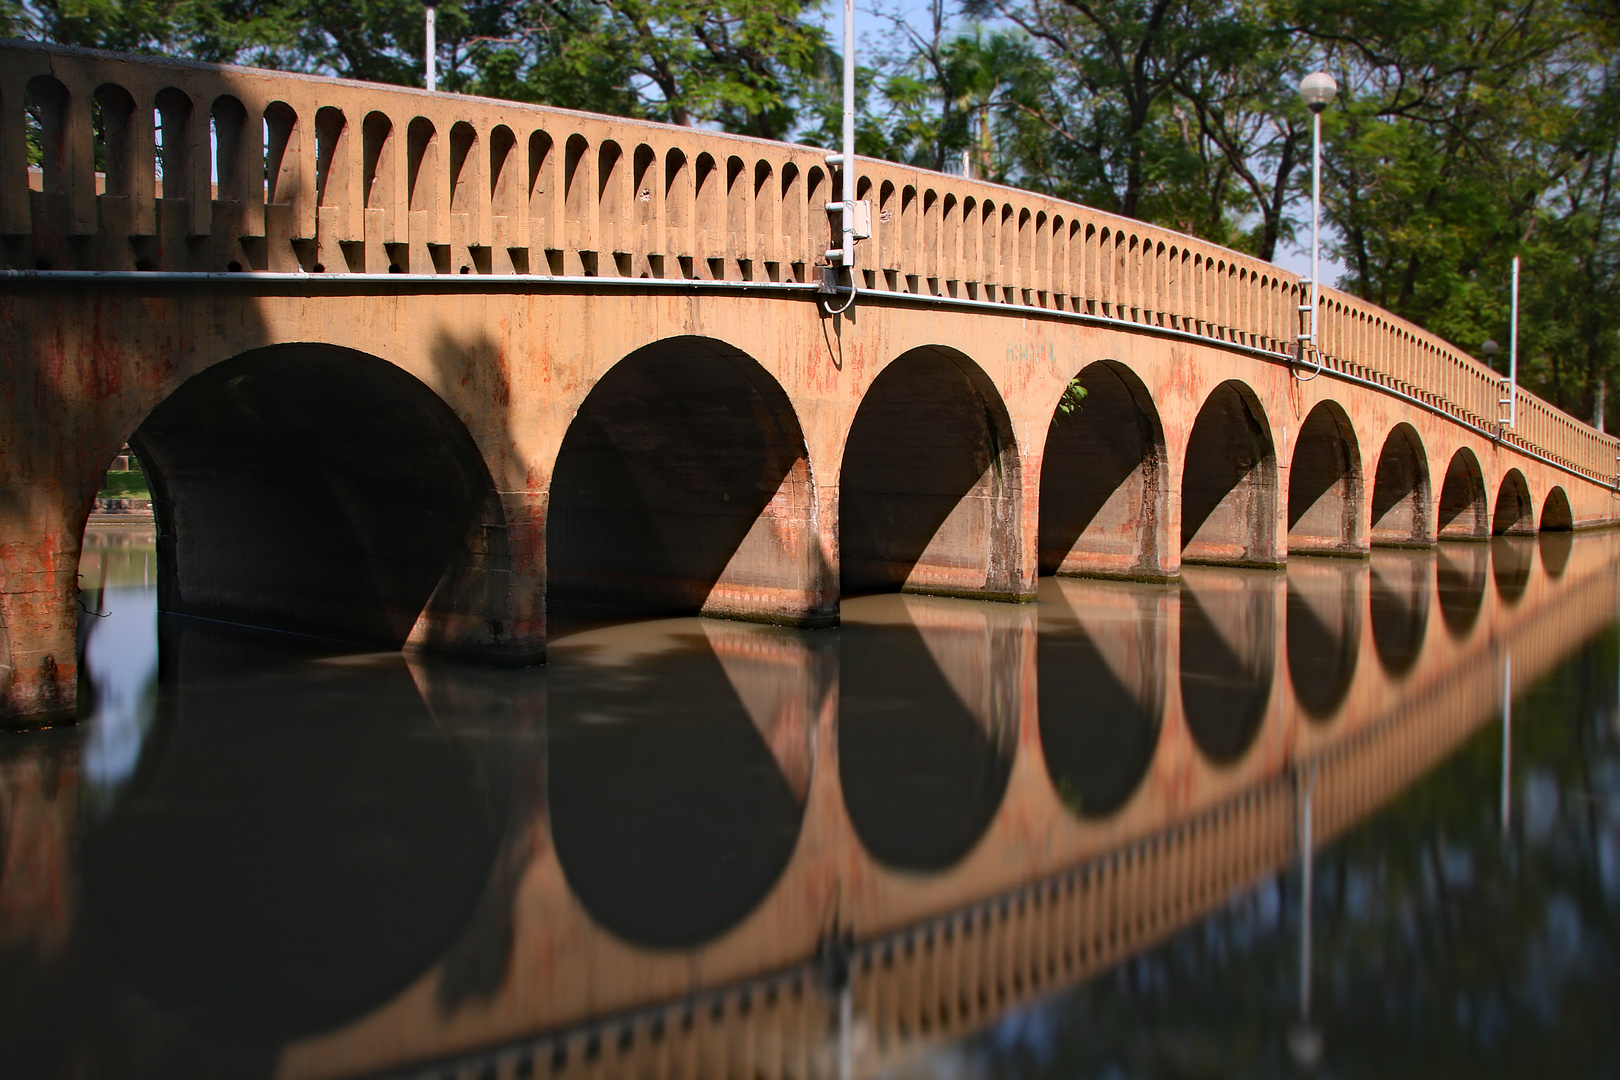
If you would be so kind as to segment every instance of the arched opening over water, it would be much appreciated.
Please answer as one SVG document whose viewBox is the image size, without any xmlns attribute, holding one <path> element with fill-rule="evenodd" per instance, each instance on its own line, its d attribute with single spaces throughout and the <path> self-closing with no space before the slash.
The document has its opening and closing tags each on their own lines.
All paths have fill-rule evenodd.
<svg viewBox="0 0 1620 1080">
<path fill-rule="evenodd" d="M 130 440 L 147 470 L 157 524 L 158 604 L 166 612 L 384 646 L 438 649 L 483 659 L 512 658 L 506 519 L 483 456 L 459 418 L 430 388 L 390 363 L 351 350 L 308 344 L 263 348 L 217 364 L 186 381 L 148 416 Z"/>
<path fill-rule="evenodd" d="M 1221 384 L 1211 393 L 1198 414 L 1188 442 L 1182 480 L 1182 562 L 1272 566 L 1280 561 L 1276 534 L 1277 464 L 1274 446 L 1263 411 L 1252 390 L 1234 379 Z"/>
<path fill-rule="evenodd" d="M 980 841 L 1004 798 L 1017 745 L 1021 702 L 1030 695 L 1024 680 L 1034 672 L 1025 652 L 1032 644 L 1033 606 L 976 604 L 953 598 L 890 594 L 845 601 L 840 636 L 838 755 L 840 781 L 849 820 L 865 848 L 881 864 L 900 869 L 936 872 L 954 865 Z"/>
<path fill-rule="evenodd" d="M 621 360 L 601 378 L 580 407 L 563 441 L 553 472 L 546 533 L 548 600 L 651 612 L 690 613 L 808 625 L 828 624 L 835 619 L 836 603 L 820 553 L 816 501 L 804 437 L 783 388 L 757 362 L 720 341 L 679 336 L 647 346 Z"/>
<path fill-rule="evenodd" d="M 1525 478 L 1519 470 L 1515 468 L 1508 470 L 1501 481 L 1492 518 L 1491 533 L 1496 536 L 1529 534 L 1535 532 L 1535 520 L 1534 507 Z"/>
<path fill-rule="evenodd" d="M 1473 628 L 1482 609 L 1486 586 L 1490 576 L 1490 553 L 1488 545 L 1443 543 L 1438 546 L 1437 563 L 1437 590 L 1442 617 L 1448 631 L 1454 639 L 1462 639 Z"/>
<path fill-rule="evenodd" d="M 1480 464 L 1471 450 L 1464 447 L 1457 450 L 1448 465 L 1437 506 L 1436 520 L 1439 538 L 1463 540 L 1488 538 L 1491 531 L 1486 492 Z"/>
<path fill-rule="evenodd" d="M 1429 541 L 1428 513 L 1431 501 L 1427 456 L 1417 431 L 1408 423 L 1400 423 L 1390 432 L 1381 451 L 1375 478 L 1371 508 L 1371 539 L 1374 544 L 1391 545 L 1423 544 Z"/>
<path fill-rule="evenodd" d="M 1572 510 L 1567 494 L 1563 488 L 1555 485 L 1549 491 L 1544 501 L 1539 529 L 1544 532 L 1563 532 L 1572 531 L 1574 526 Z"/>
<path fill-rule="evenodd" d="M 1167 693 L 1170 618 L 1173 590 L 1152 590 L 1115 582 L 1062 579 L 1043 586 L 1043 598 L 1057 614 L 1042 621 L 1037 656 L 1040 737 L 1048 775 L 1059 797 L 1072 812 L 1083 818 L 1103 817 L 1123 807 L 1142 785 L 1158 745 Z"/>
<path fill-rule="evenodd" d="M 1039 567 L 1042 574 L 1100 574 L 1152 579 L 1166 578 L 1166 466 L 1164 434 L 1158 413 L 1145 386 L 1132 370 L 1114 361 L 1098 361 L 1085 368 L 1076 381 L 1085 394 L 1077 401 L 1069 394 L 1050 419 L 1042 465 L 1039 516 Z"/>
<path fill-rule="evenodd" d="M 1280 580 L 1278 575 L 1195 567 L 1184 571 L 1180 599 L 1180 689 L 1187 724 L 1196 746 L 1214 765 L 1233 765 L 1245 756 L 1264 723 L 1273 688 L 1277 651 L 1276 602 Z"/>
<path fill-rule="evenodd" d="M 1516 605 L 1523 597 L 1528 585 L 1538 546 L 1536 536 L 1520 534 L 1505 534 L 1493 537 L 1490 543 L 1492 571 L 1498 595 L 1506 605 Z"/>
<path fill-rule="evenodd" d="M 1368 569 L 1362 561 L 1336 560 L 1291 560 L 1287 576 L 1288 586 L 1286 644 L 1287 662 L 1295 697 L 1310 718 L 1324 719 L 1333 715 L 1344 702 L 1354 680 L 1360 655 L 1364 608 L 1366 604 Z"/>
<path fill-rule="evenodd" d="M 1374 552 L 1371 562 L 1370 613 L 1374 650 L 1383 669 L 1394 678 L 1404 676 L 1412 669 L 1421 653 L 1427 631 L 1436 558 L 1431 551 L 1381 549 Z"/>
<path fill-rule="evenodd" d="M 1022 564 L 1020 537 L 1021 466 L 1007 410 L 990 378 L 965 355 L 938 345 L 912 350 L 891 363 L 869 386 L 850 429 L 840 474 L 839 504 L 842 592 L 847 593 L 898 590 L 989 598 L 1027 598 L 1030 591 Z"/>
<path fill-rule="evenodd" d="M 791 857 L 800 833 L 810 780 L 815 724 L 835 669 L 836 639 L 779 628 L 713 620 L 611 626 L 571 635 L 553 645 L 547 692 L 547 811 L 551 839 L 570 890 L 593 919 L 624 940 L 653 948 L 690 948 L 711 940 L 746 918 L 772 890 Z"/>
<path fill-rule="evenodd" d="M 1348 554 L 1361 551 L 1359 512 L 1363 481 L 1359 445 L 1347 414 L 1336 402 L 1324 401 L 1313 408 L 1298 431 L 1291 460 L 1288 495 L 1288 546 L 1290 552 Z"/>
</svg>

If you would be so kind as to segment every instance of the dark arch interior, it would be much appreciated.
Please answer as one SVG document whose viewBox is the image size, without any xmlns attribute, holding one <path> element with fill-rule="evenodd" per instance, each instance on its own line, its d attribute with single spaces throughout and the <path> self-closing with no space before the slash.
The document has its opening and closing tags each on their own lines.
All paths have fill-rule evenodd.
<svg viewBox="0 0 1620 1080">
<path fill-rule="evenodd" d="M 1267 584 L 1257 583 L 1255 588 L 1195 590 L 1184 585 L 1181 595 L 1180 626 L 1181 693 L 1188 726 L 1194 742 L 1208 759 L 1221 766 L 1239 761 L 1252 744 L 1265 719 L 1274 677 L 1275 620 L 1273 596 Z"/>
<path fill-rule="evenodd" d="M 1490 534 L 1489 521 L 1486 514 L 1485 491 L 1480 466 L 1470 451 L 1463 449 L 1456 452 L 1449 464 L 1443 483 L 1437 511 L 1437 525 L 1441 538 L 1458 539 L 1482 539 Z"/>
<path fill-rule="evenodd" d="M 1347 417 L 1333 404 L 1325 401 L 1313 408 L 1298 432 L 1290 469 L 1288 496 L 1289 551 L 1355 550 L 1361 469 L 1356 439 Z"/>
<path fill-rule="evenodd" d="M 1157 748 L 1165 702 L 1166 656 L 1153 637 L 1158 622 L 1145 612 L 1139 620 L 1122 625 L 1113 664 L 1099 643 L 1076 620 L 1044 624 L 1039 638 L 1037 662 L 1040 735 L 1048 774 L 1060 798 L 1077 816 L 1104 816 L 1122 807 L 1141 785 Z"/>
<path fill-rule="evenodd" d="M 724 574 L 729 584 L 806 592 L 815 588 L 814 570 L 785 556 L 785 549 L 817 551 L 817 544 L 765 546 L 739 554 L 755 525 L 773 501 L 788 507 L 783 527 L 802 533 L 810 528 L 812 501 L 804 439 L 785 393 L 764 369 L 744 354 L 713 340 L 683 336 L 645 347 L 616 364 L 592 389 L 566 433 L 553 475 L 547 525 L 547 600 L 602 605 L 645 611 L 692 612 L 703 610 Z M 785 485 L 799 488 L 784 500 L 778 497 Z"/>
<path fill-rule="evenodd" d="M 1400 424 L 1390 433 L 1382 450 L 1375 479 L 1371 508 L 1372 538 L 1375 543 L 1408 543 L 1424 541 L 1426 534 L 1426 513 L 1428 501 L 1428 480 L 1423 450 L 1416 433 L 1409 425 Z"/>
<path fill-rule="evenodd" d="M 1491 538 L 1491 564 L 1498 594 L 1507 604 L 1516 604 L 1523 596 L 1527 588 L 1532 567 L 1536 553 L 1536 541 L 1535 537 L 1502 535 Z"/>
<path fill-rule="evenodd" d="M 693 632 L 680 647 L 637 659 L 633 678 L 603 678 L 600 669 L 556 662 L 548 673 L 547 793 L 552 841 L 572 891 L 592 917 L 623 939 L 653 948 L 685 948 L 713 939 L 742 920 L 768 893 L 792 856 L 804 810 L 706 637 Z"/>
<path fill-rule="evenodd" d="M 1183 476 L 1182 531 L 1183 561 L 1272 561 L 1276 475 L 1274 453 L 1269 433 L 1237 383 L 1227 382 L 1216 388 L 1200 410 L 1188 443 Z"/>
<path fill-rule="evenodd" d="M 83 849 L 84 904 L 92 941 L 130 986 L 182 1025 L 233 1038 L 272 1043 L 331 1028 L 387 1001 L 436 962 L 465 931 L 487 886 L 512 808 L 514 774 L 508 753 L 491 753 L 488 737 L 429 712 L 402 658 L 341 664 L 311 663 L 323 654 L 314 642 L 209 622 L 163 619 L 158 714 L 136 771 L 109 813 L 87 825 Z"/>
<path fill-rule="evenodd" d="M 1455 638 L 1463 637 L 1472 629 L 1482 609 L 1485 588 L 1490 575 L 1489 570 L 1490 552 L 1484 544 L 1442 544 L 1439 549 L 1437 561 L 1437 590 L 1442 617 L 1449 633 Z"/>
<path fill-rule="evenodd" d="M 1430 604 L 1430 557 L 1427 552 L 1393 552 L 1376 553 L 1372 563 L 1369 600 L 1374 649 L 1382 666 L 1391 676 L 1401 677 L 1412 669 L 1420 655 L 1427 630 Z"/>
<path fill-rule="evenodd" d="M 1318 719 L 1329 717 L 1343 704 L 1353 681 L 1360 655 L 1362 616 L 1361 566 L 1352 564 L 1342 567 L 1312 568 L 1317 572 L 1304 573 L 1289 569 L 1286 652 L 1290 675 L 1296 698 L 1309 716 Z M 1344 560 L 1330 560 L 1337 565 Z"/>
<path fill-rule="evenodd" d="M 505 519 L 483 458 L 460 421 L 429 388 L 397 368 L 364 354 L 327 346 L 293 345 L 262 349 L 215 365 L 190 379 L 154 410 L 130 440 L 148 469 L 158 521 L 159 601 L 163 611 L 396 647 L 404 644 L 425 607 L 455 593 L 454 577 L 506 565 Z"/>
<path fill-rule="evenodd" d="M 1541 518 L 1540 530 L 1551 532 L 1573 530 L 1573 514 L 1567 494 L 1562 487 L 1555 486 L 1549 491 L 1544 503 Z"/>
<path fill-rule="evenodd" d="M 1491 529 L 1493 535 L 1521 534 L 1534 531 L 1533 507 L 1523 475 L 1516 469 L 1511 469 L 1503 479 L 1499 489 Z"/>
<path fill-rule="evenodd" d="M 840 536 L 842 587 L 845 593 L 905 589 L 936 592 L 1009 593 L 1019 590 L 1016 553 L 1019 465 L 1010 425 L 996 389 L 975 364 L 951 350 L 932 347 L 912 351 L 894 361 L 874 380 L 860 406 L 848 436 L 840 477 Z"/>
<path fill-rule="evenodd" d="M 864 846 L 876 861 L 901 870 L 940 871 L 959 861 L 983 835 L 1006 793 L 1017 732 L 1017 664 L 1009 664 L 1009 631 L 969 626 L 934 631 L 936 649 L 931 649 L 920 628 L 903 616 L 879 625 L 845 621 L 841 633 L 838 739 L 840 782 L 851 823 Z M 978 709 L 971 708 L 957 687 L 974 684 L 984 689 Z M 958 680 L 955 685 L 941 666 L 941 657 L 951 657 Z"/>
<path fill-rule="evenodd" d="M 1158 565 L 1157 539 L 1162 483 L 1163 438 L 1147 391 L 1131 371 L 1110 361 L 1088 366 L 1079 378 L 1086 396 L 1068 413 L 1059 408 L 1050 422 L 1046 438 L 1039 509 L 1039 568 L 1042 575 L 1102 568 L 1111 570 L 1152 569 Z"/>
</svg>

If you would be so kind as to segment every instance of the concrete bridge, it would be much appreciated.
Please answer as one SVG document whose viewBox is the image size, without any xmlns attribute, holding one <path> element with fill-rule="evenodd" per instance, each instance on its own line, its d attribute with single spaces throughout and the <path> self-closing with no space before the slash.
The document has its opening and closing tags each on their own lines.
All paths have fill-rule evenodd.
<svg viewBox="0 0 1620 1080">
<path fill-rule="evenodd" d="M 1499 377 L 1452 346 L 1357 299 L 1326 291 L 1318 355 L 1296 357 L 1300 282 L 1271 265 L 1174 233 L 1012 189 L 862 159 L 857 190 L 874 205 L 874 235 L 859 247 L 854 307 L 829 316 L 818 291 L 838 176 L 813 149 L 501 102 L 300 76 L 6 42 L 0 48 L 0 354 L 7 368 L 0 436 L 0 697 L 16 724 L 72 713 L 79 539 L 104 469 L 127 440 L 151 470 L 159 527 L 164 610 L 509 665 L 543 660 L 548 598 L 813 626 L 836 623 L 842 593 L 891 589 L 1009 600 L 1030 598 L 1042 572 L 1175 580 L 1189 562 L 1275 567 L 1297 552 L 1363 555 L 1372 547 L 1614 523 L 1616 443 L 1525 393 L 1505 430 Z M 1073 379 L 1088 391 L 1078 411 L 1059 408 Z"/>
<path fill-rule="evenodd" d="M 260 687 L 277 739 L 222 737 L 216 684 L 230 685 L 232 645 L 211 628 L 181 625 L 166 660 L 180 676 L 132 785 L 84 822 L 73 731 L 14 746 L 0 763 L 0 819 L 6 823 L 0 878 L 0 974 L 29 992 L 11 1029 L 42 1064 L 78 1044 L 57 1034 L 74 1023 L 99 1032 L 87 1059 L 191 1062 L 215 1052 L 209 1033 L 252 1031 L 264 1042 L 252 1074 L 313 1078 L 388 1074 L 510 1080 L 526 1076 L 837 1077 L 839 1006 L 813 956 L 830 937 L 848 941 L 855 1075 L 870 1075 L 1149 948 L 1300 857 L 1301 793 L 1312 793 L 1315 846 L 1350 830 L 1500 716 L 1506 661 L 1522 691 L 1613 622 L 1620 599 L 1620 533 L 1571 540 L 1566 533 L 1291 564 L 1285 574 L 1191 567 L 1178 588 L 1149 589 L 1081 578 L 1045 582 L 1040 607 L 901 595 L 851 601 L 842 638 L 716 621 L 669 620 L 663 645 L 636 637 L 638 673 L 694 646 L 710 654 L 730 692 L 709 726 L 753 726 L 746 762 L 723 753 L 618 755 L 610 772 L 652 790 L 683 769 L 719 792 L 746 789 L 749 775 L 771 774 L 786 796 L 747 805 L 749 815 L 782 818 L 780 847 L 724 847 L 730 870 L 637 857 L 610 824 L 607 800 L 568 782 L 589 753 L 658 735 L 664 711 L 581 704 L 568 683 L 534 673 L 381 657 L 400 688 L 383 720 L 428 750 L 418 759 L 332 742 L 339 723 L 288 724 L 298 678 L 316 679 L 329 697 L 380 690 L 376 669 L 274 660 Z M 930 825 L 900 844 L 886 827 L 909 810 L 868 733 L 896 677 L 935 697 L 933 754 L 964 720 L 973 750 L 930 758 L 955 804 L 974 804 L 940 844 L 941 803 L 919 800 Z M 423 842 L 421 888 L 351 883 L 372 870 L 326 856 L 356 840 Z M 305 919 L 265 920 L 250 891 L 276 890 L 282 865 L 333 902 Z M 611 627 L 562 637 L 553 675 L 580 662 L 624 668 Z M 365 827 L 284 813 L 290 777 L 300 800 L 322 805 L 333 786 L 367 806 Z M 505 806 L 491 850 L 468 857 L 463 823 L 496 803 Z M 403 771 L 430 805 L 434 829 L 414 831 L 415 810 L 381 798 Z M 252 819 L 277 822 L 275 843 L 248 844 L 233 829 Z M 386 910 L 393 938 L 341 952 Z M 688 920 L 692 877 L 712 918 Z M 886 668 L 865 661 L 876 635 L 885 635 Z M 704 841 L 689 834 L 672 845 L 687 860 Z"/>
</svg>

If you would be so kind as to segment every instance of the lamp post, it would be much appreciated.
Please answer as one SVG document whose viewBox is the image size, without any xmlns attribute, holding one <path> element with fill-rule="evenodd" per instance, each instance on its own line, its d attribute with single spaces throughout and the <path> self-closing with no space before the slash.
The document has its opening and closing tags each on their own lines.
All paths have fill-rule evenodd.
<svg viewBox="0 0 1620 1080">
<path fill-rule="evenodd" d="M 424 0 L 425 16 L 425 88 L 430 91 L 436 91 L 437 78 L 436 61 L 436 10 L 439 0 Z"/>
<path fill-rule="evenodd" d="M 1312 237 L 1309 312 L 1309 329 L 1301 337 L 1314 351 L 1318 342 L 1320 223 L 1321 114 L 1337 95 L 1337 85 L 1332 76 L 1322 70 L 1308 75 L 1299 83 L 1298 92 L 1313 116 L 1312 201 Z"/>
</svg>

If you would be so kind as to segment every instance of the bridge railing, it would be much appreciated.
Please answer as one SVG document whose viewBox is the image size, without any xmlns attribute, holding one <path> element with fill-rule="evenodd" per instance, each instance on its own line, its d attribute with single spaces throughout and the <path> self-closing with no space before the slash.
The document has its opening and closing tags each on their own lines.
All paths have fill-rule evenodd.
<svg viewBox="0 0 1620 1080">
<path fill-rule="evenodd" d="M 283 73 L 5 41 L 0 48 L 0 246 L 11 269 L 487 274 L 794 282 L 813 281 L 834 237 L 825 207 L 839 181 L 817 149 L 710 132 L 477 98 Z M 873 203 L 873 236 L 858 248 L 857 283 L 868 290 L 1058 310 L 1178 331 L 1278 354 L 1294 348 L 1303 291 L 1298 277 L 1259 260 L 1164 229 L 1015 189 L 862 158 L 856 193 Z M 1496 427 L 1501 378 L 1453 346 L 1373 306 L 1328 289 L 1320 322 L 1324 366 L 1401 391 L 1466 423 Z M 1521 392 L 1518 427 L 1506 439 L 1607 484 L 1615 475 L 1616 442 Z"/>
</svg>

